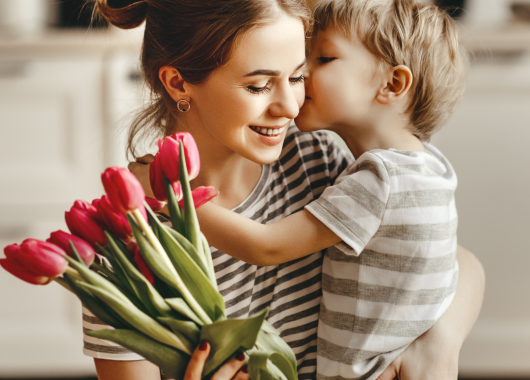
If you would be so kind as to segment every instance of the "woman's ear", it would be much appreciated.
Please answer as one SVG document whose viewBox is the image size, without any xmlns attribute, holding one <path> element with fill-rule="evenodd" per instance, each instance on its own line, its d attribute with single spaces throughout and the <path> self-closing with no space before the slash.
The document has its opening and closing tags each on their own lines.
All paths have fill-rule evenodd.
<svg viewBox="0 0 530 380">
<path fill-rule="evenodd" d="M 182 77 L 177 69 L 173 67 L 169 66 L 164 66 L 159 69 L 159 78 L 164 86 L 167 92 L 175 102 L 185 99 L 184 100 L 190 101 L 190 94 L 189 87 L 187 83 Z"/>
<path fill-rule="evenodd" d="M 413 82 L 413 76 L 411 70 L 406 66 L 400 65 L 391 68 L 387 73 L 387 82 L 385 86 L 380 89 L 375 99 L 381 104 L 392 104 L 404 98 L 407 94 Z"/>
</svg>

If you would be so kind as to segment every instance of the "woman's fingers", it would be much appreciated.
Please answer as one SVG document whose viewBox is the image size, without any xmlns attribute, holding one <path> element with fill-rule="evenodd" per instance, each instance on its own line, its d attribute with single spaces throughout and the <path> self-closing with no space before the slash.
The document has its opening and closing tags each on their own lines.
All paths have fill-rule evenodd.
<svg viewBox="0 0 530 380">
<path fill-rule="evenodd" d="M 149 164 L 154 161 L 154 155 L 148 154 L 145 155 L 140 157 L 138 157 L 136 158 L 136 162 L 143 164 Z"/>
<path fill-rule="evenodd" d="M 212 377 L 211 380 L 228 380 L 240 375 L 238 373 L 245 363 L 245 356 L 243 353 L 239 353 L 231 359 L 226 362 Z M 248 379 L 248 374 L 241 373 L 241 377 L 237 377 L 238 380 Z"/>
<path fill-rule="evenodd" d="M 201 379 L 204 366 L 206 360 L 210 352 L 210 346 L 207 342 L 203 341 L 198 346 L 195 350 L 188 364 L 184 378 L 184 380 L 199 380 Z"/>
<path fill-rule="evenodd" d="M 242 367 L 233 378 L 233 380 L 248 380 L 249 378 L 248 370 L 246 365 Z"/>
</svg>

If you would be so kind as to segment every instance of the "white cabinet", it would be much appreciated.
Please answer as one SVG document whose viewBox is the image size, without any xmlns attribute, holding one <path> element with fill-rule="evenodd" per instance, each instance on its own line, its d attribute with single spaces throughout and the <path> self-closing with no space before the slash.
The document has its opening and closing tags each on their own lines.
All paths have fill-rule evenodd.
<svg viewBox="0 0 530 380">
<path fill-rule="evenodd" d="M 459 108 L 447 126 L 434 136 L 433 142 L 447 155 L 457 172 L 459 183 L 456 198 L 459 215 L 458 241 L 478 256 L 485 268 L 486 274 L 486 294 L 481 314 L 477 323 L 463 347 L 460 360 L 461 372 L 463 376 L 512 377 L 529 377 L 530 371 L 530 279 L 527 272 L 530 265 L 530 246 L 528 240 L 530 229 L 530 159 L 529 155 L 530 129 L 530 54 L 519 52 L 499 54 L 491 53 L 472 66 L 466 92 Z"/>
<path fill-rule="evenodd" d="M 139 49 L 84 49 L 81 44 L 77 50 L 52 49 L 4 51 L 0 49 L 0 247 L 19 242 L 28 237 L 46 239 L 53 230 L 66 229 L 64 214 L 76 199 L 92 200 L 104 193 L 99 177 L 105 167 L 111 165 L 125 165 L 124 132 L 127 114 L 140 104 L 141 93 L 137 87 Z M 40 287 L 29 285 L 0 270 L 0 373 L 0 377 L 43 376 L 87 376 L 95 373 L 92 359 L 82 355 L 81 305 L 77 299 L 56 284 Z"/>
</svg>

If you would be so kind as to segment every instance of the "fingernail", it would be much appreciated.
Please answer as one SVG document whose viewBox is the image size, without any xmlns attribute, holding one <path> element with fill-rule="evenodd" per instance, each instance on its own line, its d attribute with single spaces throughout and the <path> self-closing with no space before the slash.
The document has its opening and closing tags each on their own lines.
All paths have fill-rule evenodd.
<svg viewBox="0 0 530 380">
<path fill-rule="evenodd" d="M 208 345 L 209 344 L 205 341 L 202 341 L 199 346 L 199 351 L 205 351 L 207 349 Z"/>
<path fill-rule="evenodd" d="M 248 368 L 246 365 L 242 367 L 241 372 L 247 374 L 248 372 Z"/>
<path fill-rule="evenodd" d="M 239 353 L 235 356 L 236 360 L 240 361 L 244 361 L 245 359 L 245 355 L 243 353 Z"/>
</svg>

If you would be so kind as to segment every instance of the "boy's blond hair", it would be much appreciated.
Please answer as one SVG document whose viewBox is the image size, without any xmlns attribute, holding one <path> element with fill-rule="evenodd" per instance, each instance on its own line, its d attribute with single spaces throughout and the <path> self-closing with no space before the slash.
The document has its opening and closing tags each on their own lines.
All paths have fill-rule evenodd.
<svg viewBox="0 0 530 380">
<path fill-rule="evenodd" d="M 405 65 L 412 71 L 414 80 L 410 90 L 411 100 L 407 112 L 410 116 L 412 132 L 423 141 L 428 141 L 432 133 L 443 125 L 454 111 L 464 91 L 468 56 L 458 42 L 457 26 L 447 13 L 436 6 L 417 2 L 413 0 L 323 0 L 314 7 L 315 26 L 314 35 L 332 25 L 349 38 L 357 38 L 372 54 L 380 65 L 391 67 Z"/>
</svg>

